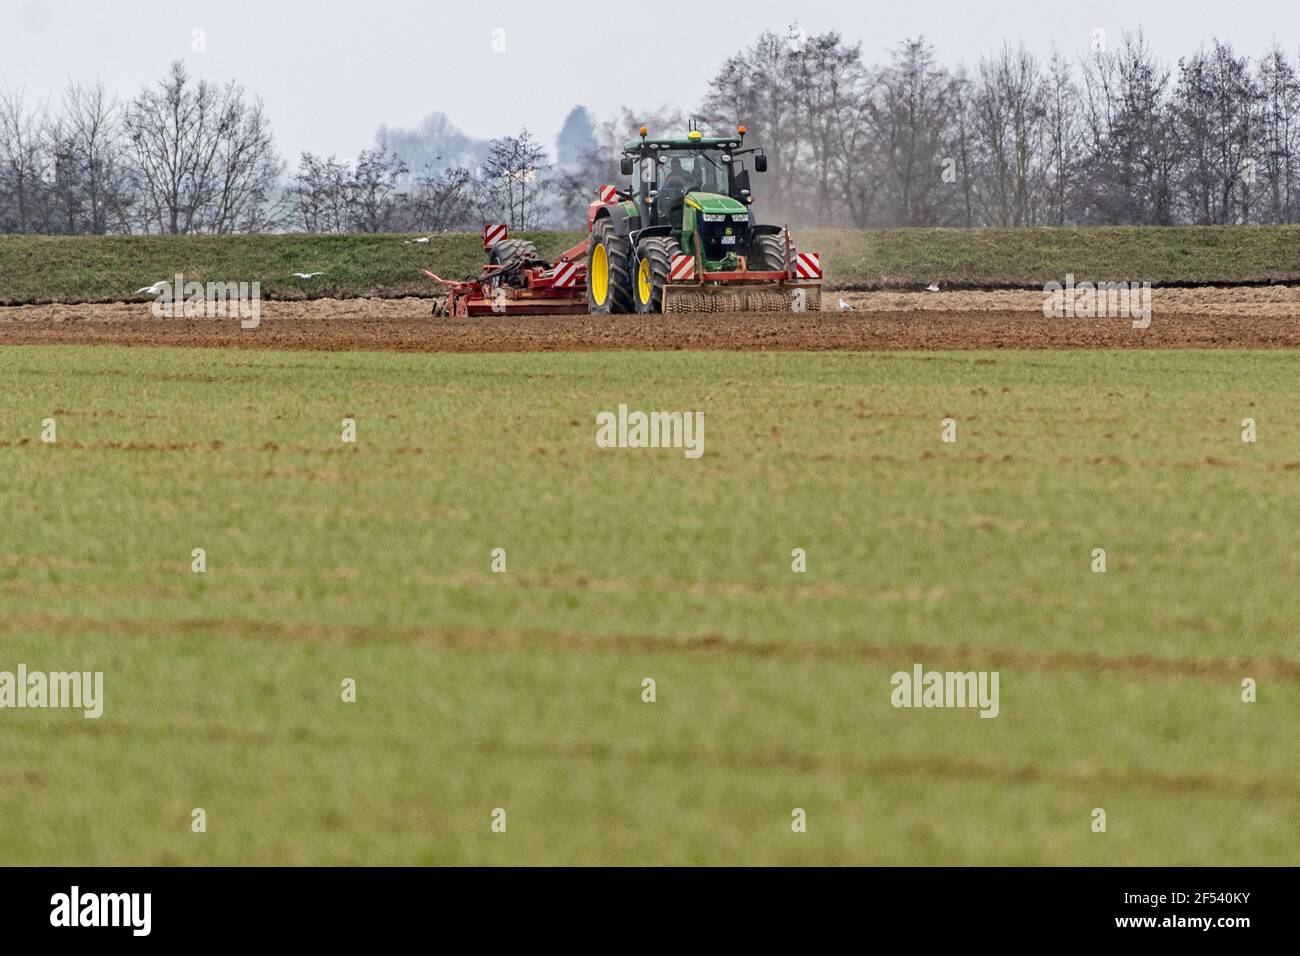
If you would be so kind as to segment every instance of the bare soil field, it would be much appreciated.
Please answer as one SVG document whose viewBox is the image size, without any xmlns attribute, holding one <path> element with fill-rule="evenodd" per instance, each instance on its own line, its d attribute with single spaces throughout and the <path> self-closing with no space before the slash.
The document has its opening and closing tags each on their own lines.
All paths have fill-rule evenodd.
<svg viewBox="0 0 1300 956">
<path fill-rule="evenodd" d="M 584 316 L 445 318 L 431 316 L 429 299 L 329 299 L 263 302 L 259 328 L 243 331 L 237 319 L 155 319 L 147 303 L 0 307 L 0 344 L 94 344 L 336 351 L 353 350 L 478 352 L 616 350 L 864 350 L 1142 348 L 1300 348 L 1300 287 L 1273 286 L 1248 288 L 1154 289 L 1150 327 L 1136 329 L 1128 318 L 1044 318 L 1042 291 L 825 293 L 820 313 L 588 317 Z"/>
<path fill-rule="evenodd" d="M 1262 286 L 1155 288 L 1151 290 L 1153 321 L 1164 313 L 1180 315 L 1284 317 L 1300 319 L 1300 287 L 1281 285 Z M 1034 289 L 1021 290 L 913 292 L 825 292 L 822 297 L 825 307 L 835 309 L 841 299 L 856 309 L 869 312 L 922 311 L 963 312 L 1025 312 L 1042 316 L 1044 292 Z"/>
</svg>

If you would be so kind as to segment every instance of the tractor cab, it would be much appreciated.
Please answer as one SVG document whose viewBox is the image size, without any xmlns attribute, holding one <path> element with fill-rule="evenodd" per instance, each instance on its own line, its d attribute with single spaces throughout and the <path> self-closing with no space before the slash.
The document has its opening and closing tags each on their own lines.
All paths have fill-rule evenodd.
<svg viewBox="0 0 1300 956">
<path fill-rule="evenodd" d="M 621 171 L 624 176 L 634 177 L 631 192 L 642 221 L 646 226 L 671 224 L 679 230 L 687 195 L 694 193 L 704 193 L 731 198 L 747 206 L 752 200 L 744 155 L 755 154 L 755 169 L 762 172 L 767 166 L 761 150 L 742 150 L 743 134 L 732 137 L 705 137 L 694 130 L 685 138 L 649 139 L 643 126 L 642 139 L 625 142 Z"/>
</svg>

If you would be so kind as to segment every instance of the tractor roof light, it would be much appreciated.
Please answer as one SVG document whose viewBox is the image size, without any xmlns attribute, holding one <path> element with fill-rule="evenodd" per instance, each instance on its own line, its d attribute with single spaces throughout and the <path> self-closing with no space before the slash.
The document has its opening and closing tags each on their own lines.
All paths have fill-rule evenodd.
<svg viewBox="0 0 1300 956">
<path fill-rule="evenodd" d="M 643 125 L 639 127 L 639 134 L 643 140 L 647 137 L 648 133 L 648 126 Z"/>
<path fill-rule="evenodd" d="M 744 125 L 739 125 L 737 128 L 737 132 L 739 136 L 743 137 L 747 131 L 747 127 Z"/>
<path fill-rule="evenodd" d="M 688 135 L 688 138 L 693 141 L 697 141 L 701 139 L 702 135 L 699 130 L 691 130 Z"/>
</svg>

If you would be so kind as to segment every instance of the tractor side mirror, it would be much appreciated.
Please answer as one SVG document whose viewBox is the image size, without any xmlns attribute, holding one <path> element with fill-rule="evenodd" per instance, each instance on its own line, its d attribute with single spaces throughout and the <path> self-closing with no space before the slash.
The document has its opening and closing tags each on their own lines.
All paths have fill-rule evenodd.
<svg viewBox="0 0 1300 956">
<path fill-rule="evenodd" d="M 620 159 L 620 173 L 624 176 L 631 176 L 634 172 L 634 159 L 631 157 L 625 156 Z"/>
<path fill-rule="evenodd" d="M 762 173 L 767 171 L 768 167 L 766 156 L 762 153 L 759 153 L 754 156 L 754 168 L 756 172 Z"/>
</svg>

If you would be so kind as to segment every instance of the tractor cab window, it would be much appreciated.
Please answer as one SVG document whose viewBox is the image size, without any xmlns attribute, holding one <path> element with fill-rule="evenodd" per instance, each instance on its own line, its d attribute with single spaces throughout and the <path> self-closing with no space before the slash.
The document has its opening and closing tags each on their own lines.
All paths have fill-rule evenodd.
<svg viewBox="0 0 1300 956">
<path fill-rule="evenodd" d="M 708 150 L 671 150 L 658 154 L 659 174 L 658 178 L 662 188 L 671 182 L 686 185 L 688 191 L 702 191 L 726 194 L 728 190 L 728 175 L 726 167 L 719 155 L 710 155 Z"/>
<path fill-rule="evenodd" d="M 655 157 L 658 165 L 658 186 L 661 210 L 674 221 L 680 222 L 682 204 L 686 195 L 691 192 L 708 192 L 726 195 L 729 191 L 728 172 L 720 157 L 701 150 L 668 150 Z"/>
</svg>

